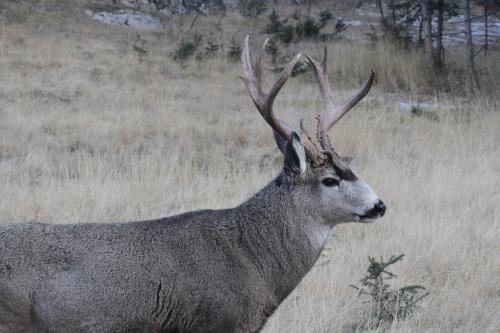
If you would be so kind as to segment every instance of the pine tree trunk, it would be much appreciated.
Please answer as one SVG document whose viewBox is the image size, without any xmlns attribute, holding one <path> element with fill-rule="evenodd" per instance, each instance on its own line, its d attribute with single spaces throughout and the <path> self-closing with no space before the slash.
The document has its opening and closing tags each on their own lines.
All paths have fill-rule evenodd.
<svg viewBox="0 0 500 333">
<path fill-rule="evenodd" d="M 418 44 L 419 46 L 423 44 L 423 39 L 422 35 L 423 29 L 423 21 L 421 18 L 419 22 L 418 39 Z"/>
<path fill-rule="evenodd" d="M 396 26 L 396 15 L 395 11 L 394 0 L 392 0 L 390 1 L 392 13 L 392 24 L 394 30 Z"/>
<path fill-rule="evenodd" d="M 442 42 L 443 32 L 443 23 L 444 9 L 444 5 L 443 0 L 438 0 L 437 5 L 438 14 L 437 27 L 436 44 L 436 48 L 434 56 L 434 65 L 437 70 L 442 70 L 444 63 L 443 64 L 444 54 L 444 50 Z"/>
<path fill-rule="evenodd" d="M 471 21 L 470 6 L 470 0 L 464 0 L 463 3 L 465 19 L 465 36 L 466 42 L 465 55 L 469 73 L 468 72 L 470 82 L 473 83 L 475 80 L 474 56 L 473 46 L 472 33 Z"/>
<path fill-rule="evenodd" d="M 488 49 L 488 10 L 488 6 L 486 3 L 484 6 L 484 32 L 485 30 L 484 37 L 484 53 L 486 56 Z"/>
<path fill-rule="evenodd" d="M 381 21 L 381 23 L 385 31 L 386 25 L 387 27 L 386 20 L 384 14 L 382 0 L 377 0 L 377 6 L 379 10 Z"/>
<path fill-rule="evenodd" d="M 420 0 L 420 5 L 422 13 L 423 28 L 424 36 L 424 47 L 426 58 L 429 64 L 433 65 L 433 51 L 432 28 L 432 16 L 431 18 L 428 2 L 428 0 Z"/>
</svg>

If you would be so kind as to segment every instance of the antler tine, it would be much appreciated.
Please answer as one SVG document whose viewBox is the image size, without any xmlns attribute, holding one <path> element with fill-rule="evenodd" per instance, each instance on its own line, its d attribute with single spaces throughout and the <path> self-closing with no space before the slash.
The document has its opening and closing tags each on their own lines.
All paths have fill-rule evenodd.
<svg viewBox="0 0 500 333">
<path fill-rule="evenodd" d="M 321 65 L 305 53 L 305 55 L 310 66 L 311 66 L 319 84 L 320 91 L 325 107 L 325 111 L 318 117 L 318 130 L 317 132 L 318 140 L 322 148 L 326 150 L 334 150 L 328 138 L 328 130 L 336 123 L 368 93 L 373 83 L 375 76 L 373 69 L 372 70 L 370 76 L 359 91 L 342 104 L 340 106 L 336 106 L 333 101 L 333 97 L 328 80 L 327 65 L 327 48 L 325 44 L 323 61 Z"/>
<path fill-rule="evenodd" d="M 251 63 L 249 47 L 249 35 L 246 35 L 244 43 L 244 48 L 241 55 L 242 63 L 242 75 L 240 76 L 244 82 L 254 103 L 262 116 L 271 127 L 284 139 L 288 139 L 290 131 L 290 129 L 282 125 L 280 121 L 275 115 L 273 111 L 273 103 L 275 98 L 290 76 L 296 63 L 299 59 L 301 55 L 299 54 L 294 57 L 287 65 L 280 75 L 278 79 L 274 84 L 269 94 L 264 93 L 262 87 L 265 57 L 265 48 L 269 39 L 265 40 L 261 47 L 258 65 L 258 75 L 256 78 L 253 71 Z"/>
<path fill-rule="evenodd" d="M 342 111 L 342 115 L 346 113 L 351 109 L 360 101 L 367 95 L 370 90 L 375 78 L 375 73 L 373 68 L 372 67 L 371 72 L 369 78 L 364 82 L 360 90 L 352 96 L 338 108 Z"/>
<path fill-rule="evenodd" d="M 260 50 L 258 65 L 258 76 L 257 80 L 258 90 L 263 93 L 262 81 L 263 83 L 264 77 L 264 71 L 266 56 L 266 48 L 270 38 L 266 38 L 262 44 Z"/>
<path fill-rule="evenodd" d="M 329 115 L 335 114 L 335 106 L 333 100 L 333 95 L 328 81 L 327 62 L 328 51 L 325 44 L 324 51 L 323 62 L 320 64 L 307 54 L 305 54 L 308 63 L 313 70 L 319 85 L 320 92 L 325 108 L 325 112 L 318 116 L 318 121 L 317 138 L 321 146 L 325 150 L 331 150 L 332 147 L 327 134 L 329 128 L 326 119 Z"/>
<path fill-rule="evenodd" d="M 271 105 L 274 100 L 276 96 L 291 75 L 296 64 L 300 58 L 302 53 L 298 53 L 293 59 L 289 61 L 281 73 L 279 77 L 271 89 L 269 95 L 270 101 L 271 99 Z"/>
<path fill-rule="evenodd" d="M 244 42 L 244 47 L 241 55 L 242 67 L 242 75 L 239 76 L 244 82 L 249 92 L 252 99 L 257 107 L 258 101 L 255 99 L 261 94 L 256 88 L 258 87 L 256 83 L 257 81 L 252 68 L 250 56 L 249 45 L 249 35 L 246 35 Z"/>
</svg>

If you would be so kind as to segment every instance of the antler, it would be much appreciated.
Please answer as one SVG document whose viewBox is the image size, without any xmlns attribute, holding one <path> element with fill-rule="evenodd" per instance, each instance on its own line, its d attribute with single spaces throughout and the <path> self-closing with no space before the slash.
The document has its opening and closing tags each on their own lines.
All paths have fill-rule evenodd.
<svg viewBox="0 0 500 333">
<path fill-rule="evenodd" d="M 265 53 L 266 55 L 265 49 L 269 39 L 268 37 L 261 46 L 257 72 L 258 76 L 256 78 L 253 71 L 251 63 L 249 47 L 249 35 L 247 35 L 244 42 L 244 48 L 241 56 L 242 64 L 242 73 L 241 78 L 244 82 L 255 105 L 266 122 L 284 139 L 288 139 L 290 130 L 285 127 L 281 123 L 276 117 L 273 111 L 273 103 L 277 95 L 290 76 L 296 63 L 299 59 L 301 55 L 299 52 L 286 66 L 273 86 L 268 94 L 263 92 L 262 83 L 264 73 Z"/>
<path fill-rule="evenodd" d="M 270 38 L 267 38 L 261 46 L 256 77 L 252 68 L 249 47 L 249 34 L 244 39 L 244 46 L 241 57 L 242 63 L 242 74 L 240 77 L 244 82 L 255 105 L 262 116 L 278 135 L 287 140 L 294 129 L 281 120 L 276 117 L 273 111 L 273 103 L 277 95 L 290 76 L 294 67 L 301 55 L 299 52 L 286 66 L 270 90 L 267 94 L 263 92 L 262 84 L 264 73 L 264 68 L 266 51 L 264 51 Z M 300 136 L 307 155 L 313 163 L 320 163 L 323 159 L 322 155 L 306 133 L 302 126 Z"/>
<path fill-rule="evenodd" d="M 321 64 L 314 60 L 307 53 L 305 55 L 309 64 L 313 70 L 317 79 L 319 85 L 320 91 L 325 107 L 325 112 L 318 117 L 318 121 L 317 138 L 322 148 L 328 151 L 334 151 L 328 136 L 328 130 L 363 98 L 364 98 L 369 91 L 373 83 L 375 76 L 373 68 L 370 75 L 360 90 L 341 105 L 334 105 L 333 98 L 328 79 L 327 66 L 327 48 L 325 44 L 323 60 Z"/>
</svg>

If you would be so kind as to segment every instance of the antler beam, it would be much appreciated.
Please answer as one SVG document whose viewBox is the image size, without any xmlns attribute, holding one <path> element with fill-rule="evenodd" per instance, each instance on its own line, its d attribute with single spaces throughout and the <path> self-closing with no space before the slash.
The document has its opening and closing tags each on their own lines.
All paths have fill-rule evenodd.
<svg viewBox="0 0 500 333">
<path fill-rule="evenodd" d="M 315 75 L 319 85 L 320 91 L 325 107 L 325 111 L 318 118 L 318 122 L 317 137 L 320 144 L 323 149 L 329 151 L 334 151 L 328 136 L 328 130 L 336 123 L 351 109 L 362 99 L 364 98 L 369 91 L 375 79 L 375 74 L 372 68 L 369 78 L 365 82 L 360 90 L 343 103 L 339 105 L 334 105 L 333 98 L 328 79 L 327 66 L 327 62 L 328 52 L 325 44 L 323 60 L 321 64 L 314 60 L 307 54 L 305 54 L 308 63 L 312 69 Z"/>
<path fill-rule="evenodd" d="M 249 47 L 249 36 L 247 35 L 244 42 L 244 46 L 241 57 L 242 63 L 242 73 L 241 78 L 244 82 L 255 105 L 262 116 L 266 121 L 281 138 L 287 140 L 292 132 L 296 132 L 293 128 L 280 119 L 276 117 L 273 111 L 273 104 L 276 97 L 280 90 L 291 75 L 294 67 L 301 55 L 299 52 L 285 67 L 268 94 L 264 93 L 262 85 L 263 83 L 266 48 L 269 39 L 265 40 L 261 47 L 260 52 L 256 77 L 252 68 Z M 320 164 L 324 161 L 324 157 L 310 138 L 301 125 L 300 137 L 307 155 L 311 162 L 315 164 Z"/>
<path fill-rule="evenodd" d="M 262 116 L 271 127 L 285 140 L 289 138 L 290 130 L 286 127 L 282 125 L 280 121 L 276 117 L 273 111 L 273 103 L 278 93 L 291 75 L 294 67 L 301 55 L 299 52 L 286 66 L 272 87 L 268 94 L 263 92 L 262 84 L 264 73 L 265 55 L 265 51 L 269 38 L 265 40 L 261 47 L 257 71 L 258 76 L 256 77 L 252 68 L 249 47 L 249 35 L 247 35 L 244 42 L 244 48 L 241 56 L 242 64 L 242 73 L 241 78 L 245 84 L 254 103 Z"/>
</svg>

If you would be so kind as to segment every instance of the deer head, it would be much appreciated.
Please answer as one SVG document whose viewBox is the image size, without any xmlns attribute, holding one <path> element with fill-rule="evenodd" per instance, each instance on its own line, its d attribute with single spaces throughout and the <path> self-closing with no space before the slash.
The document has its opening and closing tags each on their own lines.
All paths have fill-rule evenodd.
<svg viewBox="0 0 500 333">
<path fill-rule="evenodd" d="M 370 221 L 384 215 L 386 207 L 369 186 L 357 177 L 350 168 L 347 160 L 338 155 L 330 141 L 328 134 L 330 128 L 368 93 L 373 83 L 375 75 L 373 70 L 361 89 L 344 103 L 335 105 L 329 84 L 327 72 L 327 50 L 325 45 L 323 62 L 319 63 L 306 54 L 306 58 L 319 84 L 320 91 L 326 110 L 317 117 L 317 143 L 307 134 L 301 122 L 299 132 L 294 129 L 276 116 L 273 111 L 273 103 L 278 93 L 290 76 L 301 54 L 296 55 L 287 65 L 268 93 L 264 92 L 262 87 L 267 39 L 261 47 L 256 76 L 252 68 L 249 47 L 249 35 L 245 39 L 242 55 L 242 78 L 258 111 L 273 130 L 277 144 L 284 155 L 284 168 L 277 181 L 282 186 L 287 186 L 294 197 L 295 205 L 305 211 L 320 217 L 322 223 L 331 226 L 339 223 L 353 221 Z"/>
</svg>

